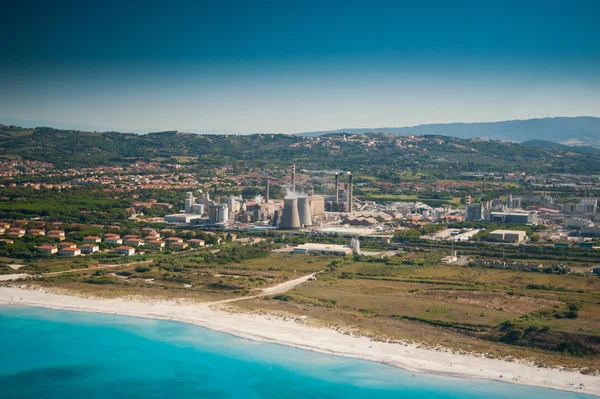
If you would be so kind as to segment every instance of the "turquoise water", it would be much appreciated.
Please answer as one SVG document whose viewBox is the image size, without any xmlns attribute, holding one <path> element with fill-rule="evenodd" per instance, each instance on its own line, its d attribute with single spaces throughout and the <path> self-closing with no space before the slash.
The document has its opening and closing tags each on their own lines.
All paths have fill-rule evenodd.
<svg viewBox="0 0 600 399">
<path fill-rule="evenodd" d="M 589 396 L 488 381 L 460 379 L 409 373 L 393 367 L 371 362 L 319 354 L 272 344 L 259 343 L 181 323 L 116 316 L 20 307 L 0 307 L 0 398 L 129 398 L 289 398 L 422 398 L 426 399 L 455 398 L 511 398 L 516 399 L 593 398 Z"/>
</svg>

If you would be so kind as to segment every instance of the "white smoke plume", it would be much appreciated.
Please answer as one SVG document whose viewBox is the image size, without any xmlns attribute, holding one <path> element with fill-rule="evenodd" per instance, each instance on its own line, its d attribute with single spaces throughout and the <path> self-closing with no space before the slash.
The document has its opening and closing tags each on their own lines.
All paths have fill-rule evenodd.
<svg viewBox="0 0 600 399">
<path fill-rule="evenodd" d="M 287 199 L 297 199 L 301 197 L 308 197 L 308 194 L 301 192 L 295 191 L 297 192 L 292 191 L 291 186 L 292 185 L 285 185 L 281 188 L 283 189 L 285 194 L 284 198 Z"/>
<path fill-rule="evenodd" d="M 258 194 L 259 195 L 256 195 L 253 199 L 254 202 L 259 203 L 263 203 L 264 201 L 264 197 L 262 195 Z"/>
</svg>

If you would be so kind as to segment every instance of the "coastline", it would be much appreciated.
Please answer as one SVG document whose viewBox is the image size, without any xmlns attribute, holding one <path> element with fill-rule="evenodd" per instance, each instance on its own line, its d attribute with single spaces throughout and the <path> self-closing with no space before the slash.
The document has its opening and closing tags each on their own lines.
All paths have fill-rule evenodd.
<svg viewBox="0 0 600 399">
<path fill-rule="evenodd" d="M 541 368 L 521 362 L 512 362 L 471 355 L 456 354 L 442 349 L 424 349 L 415 344 L 380 342 L 322 327 L 316 327 L 278 317 L 245 313 L 231 313 L 219 308 L 219 303 L 205 303 L 180 300 L 146 300 L 117 298 L 113 299 L 91 298 L 57 293 L 44 289 L 0 287 L 0 305 L 29 306 L 65 310 L 111 314 L 182 322 L 256 341 L 272 343 L 338 356 L 357 358 L 378 362 L 398 367 L 408 371 L 454 377 L 484 379 L 581 393 L 600 396 L 600 377 L 552 368 Z"/>
</svg>

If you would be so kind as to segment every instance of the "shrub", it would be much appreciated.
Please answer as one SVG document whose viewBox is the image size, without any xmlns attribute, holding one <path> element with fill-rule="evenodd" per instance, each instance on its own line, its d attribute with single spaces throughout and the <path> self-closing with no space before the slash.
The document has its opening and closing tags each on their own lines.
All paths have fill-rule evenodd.
<svg viewBox="0 0 600 399">
<path fill-rule="evenodd" d="M 578 311 L 574 310 L 569 310 L 571 311 L 567 311 L 564 315 L 565 317 L 570 319 L 574 319 L 578 317 Z"/>
<path fill-rule="evenodd" d="M 509 343 L 513 343 L 521 339 L 524 335 L 524 331 L 520 329 L 515 329 L 513 328 L 507 332 L 503 338 L 503 341 Z"/>
<path fill-rule="evenodd" d="M 84 280 L 86 283 L 95 284 L 116 284 L 116 282 L 109 278 L 92 278 Z"/>
<path fill-rule="evenodd" d="M 272 297 L 272 299 L 283 301 L 293 301 L 293 296 L 284 294 L 280 294 Z"/>
</svg>

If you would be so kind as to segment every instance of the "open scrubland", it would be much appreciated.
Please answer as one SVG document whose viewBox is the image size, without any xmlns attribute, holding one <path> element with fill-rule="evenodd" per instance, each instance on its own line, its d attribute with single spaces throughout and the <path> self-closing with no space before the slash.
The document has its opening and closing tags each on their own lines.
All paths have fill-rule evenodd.
<svg viewBox="0 0 600 399">
<path fill-rule="evenodd" d="M 120 258 L 121 263 L 101 263 L 79 259 L 43 259 L 24 264 L 17 272 L 22 273 L 45 273 L 28 282 L 45 287 L 58 288 L 91 295 L 116 297 L 123 296 L 137 296 L 157 298 L 184 298 L 200 300 L 216 300 L 242 297 L 256 290 L 264 288 L 304 275 L 322 270 L 330 263 L 331 259 L 285 254 L 270 254 L 268 250 L 258 247 L 233 246 L 223 248 L 218 251 L 208 249 L 180 254 L 157 256 L 148 260 L 135 260 L 135 257 Z"/>
<path fill-rule="evenodd" d="M 303 285 L 285 294 L 236 303 L 245 310 L 279 312 L 310 316 L 316 323 L 334 327 L 351 328 L 377 339 L 406 340 L 461 350 L 486 353 L 491 357 L 535 358 L 538 363 L 586 368 L 591 372 L 600 369 L 600 279 L 592 276 L 565 275 L 429 263 L 424 265 L 411 264 L 420 255 L 408 252 L 402 257 L 407 264 L 402 264 L 402 259 L 394 259 L 383 262 L 359 260 L 333 261 L 317 281 Z"/>
</svg>

